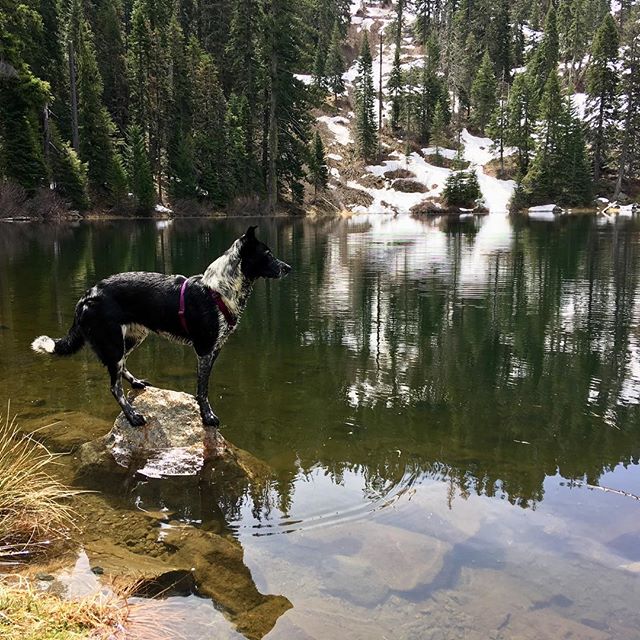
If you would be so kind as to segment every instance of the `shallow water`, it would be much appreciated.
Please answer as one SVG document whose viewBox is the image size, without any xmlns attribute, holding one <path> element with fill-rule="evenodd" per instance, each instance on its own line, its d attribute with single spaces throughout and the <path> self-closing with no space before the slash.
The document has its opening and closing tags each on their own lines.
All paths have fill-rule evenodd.
<svg viewBox="0 0 640 640">
<path fill-rule="evenodd" d="M 149 479 L 123 491 L 104 485 L 105 507 L 117 513 L 166 510 L 175 524 L 232 535 L 244 548 L 244 561 L 259 592 L 284 595 L 292 604 L 267 635 L 268 639 L 347 638 L 639 638 L 640 570 L 640 222 L 627 218 L 603 225 L 591 217 L 554 222 L 516 222 L 494 215 L 460 224 L 381 215 L 317 222 L 286 219 L 259 220 L 259 235 L 295 270 L 285 281 L 258 284 L 239 328 L 214 368 L 211 396 L 226 438 L 268 464 L 274 472 L 269 485 L 234 492 L 215 484 L 203 489 L 190 479 Z M 71 322 L 75 300 L 98 279 L 122 270 L 152 270 L 188 274 L 200 272 L 247 227 L 247 220 L 179 220 L 169 223 L 123 221 L 60 226 L 2 225 L 0 229 L 0 400 L 11 400 L 25 430 L 59 418 L 53 430 L 58 449 L 104 434 L 117 412 L 104 371 L 87 351 L 65 360 L 45 360 L 27 347 L 36 334 L 62 335 Z M 193 392 L 195 361 L 190 349 L 152 337 L 128 361 L 133 372 L 158 386 Z M 223 632 L 219 612 L 195 598 L 171 599 L 171 607 L 185 612 L 179 629 L 189 638 L 207 637 L 207 611 L 217 637 L 240 637 L 232 621 Z"/>
</svg>

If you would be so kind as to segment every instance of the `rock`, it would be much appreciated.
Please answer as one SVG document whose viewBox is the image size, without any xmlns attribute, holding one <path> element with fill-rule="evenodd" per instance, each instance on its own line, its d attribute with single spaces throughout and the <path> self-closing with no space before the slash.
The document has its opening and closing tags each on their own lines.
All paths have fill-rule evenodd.
<svg viewBox="0 0 640 640">
<path fill-rule="evenodd" d="M 393 170 L 387 171 L 384 173 L 384 177 L 390 180 L 408 178 L 414 178 L 417 176 L 413 172 L 407 169 L 403 168 L 398 168 Z"/>
<path fill-rule="evenodd" d="M 392 182 L 391 189 L 405 193 L 424 193 L 428 191 L 427 187 L 422 183 L 416 180 L 406 179 L 397 179 Z"/>
<path fill-rule="evenodd" d="M 385 188 L 385 181 L 383 177 L 378 175 L 368 173 L 361 176 L 358 181 L 364 188 L 377 189 L 381 189 Z"/>
<path fill-rule="evenodd" d="M 438 215 L 443 213 L 446 211 L 438 201 L 430 198 L 427 198 L 415 205 L 410 209 L 410 213 L 415 216 L 428 215 Z"/>
<path fill-rule="evenodd" d="M 123 413 L 119 414 L 106 440 L 106 445 L 119 465 L 129 467 L 134 460 L 143 458 L 147 460 L 146 467 L 141 472 L 154 477 L 165 475 L 190 475 L 200 470 L 206 459 L 220 455 L 224 447 L 224 442 L 217 429 L 204 428 L 196 398 L 185 393 L 148 387 L 130 394 L 129 400 L 146 418 L 146 423 L 142 428 L 131 426 Z"/>
<path fill-rule="evenodd" d="M 622 205 L 627 205 L 631 203 L 631 199 L 630 198 L 626 193 L 622 192 L 620 192 L 617 199 L 617 202 Z"/>
<path fill-rule="evenodd" d="M 227 442 L 217 429 L 205 428 L 202 422 L 197 401 L 192 395 L 181 392 L 149 387 L 130 393 L 129 400 L 145 417 L 147 421 L 143 427 L 132 427 L 121 412 L 107 435 L 79 447 L 77 454 L 79 460 L 77 475 L 83 477 L 95 475 L 102 477 L 130 475 L 134 472 L 153 478 L 176 476 L 201 475 L 204 469 L 209 475 L 218 475 L 222 469 L 227 478 L 236 476 L 253 479 L 263 478 L 271 474 L 268 466 Z"/>
<path fill-rule="evenodd" d="M 42 572 L 38 572 L 35 576 L 36 579 L 42 581 L 51 581 L 56 580 L 54 576 L 50 574 Z"/>
<path fill-rule="evenodd" d="M 559 205 L 555 204 L 549 204 L 545 205 L 542 205 L 531 207 L 527 210 L 530 217 L 537 215 L 547 215 L 545 214 L 554 215 L 558 215 L 563 213 L 563 209 Z"/>
</svg>

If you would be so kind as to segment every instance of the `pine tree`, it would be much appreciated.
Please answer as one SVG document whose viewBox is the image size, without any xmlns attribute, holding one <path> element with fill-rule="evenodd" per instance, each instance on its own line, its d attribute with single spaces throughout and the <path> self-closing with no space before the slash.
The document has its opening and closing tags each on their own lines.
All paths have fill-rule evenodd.
<svg viewBox="0 0 640 640">
<path fill-rule="evenodd" d="M 313 137 L 312 148 L 310 149 L 308 167 L 309 165 L 309 182 L 314 188 L 314 201 L 316 200 L 318 191 L 327 187 L 329 177 L 324 148 L 321 137 L 318 131 L 316 130 Z"/>
<path fill-rule="evenodd" d="M 140 126 L 148 139 L 149 153 L 157 189 L 158 199 L 162 200 L 165 153 L 167 142 L 167 126 L 171 94 L 168 53 L 170 49 L 169 44 L 170 24 L 172 15 L 171 4 L 168 0 L 134 0 L 131 15 L 131 29 L 129 41 L 129 55 L 128 66 L 130 70 L 130 98 L 132 122 Z M 214 9 L 208 5 L 206 11 L 202 8 L 201 15 L 204 25 L 211 27 L 209 20 Z"/>
<path fill-rule="evenodd" d="M 39 117 L 50 98 L 49 86 L 33 74 L 25 58 L 28 52 L 33 34 L 40 33 L 42 24 L 39 15 L 22 4 L 21 11 L 17 12 L 11 0 L 0 0 L 0 156 L 4 175 L 22 186 L 30 193 L 47 183 L 47 172 L 39 137 Z"/>
<path fill-rule="evenodd" d="M 565 108 L 563 116 L 564 135 L 561 164 L 563 170 L 561 175 L 563 186 L 560 200 L 562 204 L 575 206 L 590 204 L 592 196 L 592 182 L 590 169 L 582 124 L 574 113 L 569 101 L 565 101 Z"/>
<path fill-rule="evenodd" d="M 196 107 L 193 103 L 193 89 L 191 61 L 187 56 L 186 45 L 182 28 L 177 14 L 173 15 L 169 29 L 169 44 L 171 64 L 171 97 L 168 120 L 167 171 L 168 192 L 173 199 L 192 198 L 197 196 L 193 144 L 193 112 Z"/>
<path fill-rule="evenodd" d="M 292 5 L 284 0 L 270 0 L 265 6 L 261 51 L 266 72 L 265 85 L 265 114 L 263 132 L 263 169 L 266 177 L 267 209 L 272 212 L 278 204 L 283 185 L 287 185 L 294 200 L 299 200 L 303 192 L 304 164 L 306 158 L 309 123 L 307 88 L 294 75 L 294 66 L 299 57 L 301 49 L 300 36 L 303 32 L 297 5 Z"/>
<path fill-rule="evenodd" d="M 440 147 L 446 145 L 446 128 L 447 126 L 445 113 L 440 102 L 438 102 L 435 109 L 431 130 L 431 141 L 436 148 L 436 156 L 440 156 L 439 151 Z"/>
<path fill-rule="evenodd" d="M 344 92 L 345 88 L 343 77 L 345 70 L 345 62 L 342 53 L 341 37 L 338 23 L 336 22 L 333 28 L 329 50 L 326 63 L 326 76 L 329 90 L 333 93 L 335 105 L 337 106 L 338 96 Z"/>
<path fill-rule="evenodd" d="M 143 130 L 139 125 L 133 124 L 128 127 L 127 138 L 128 145 L 127 152 L 128 178 L 138 211 L 142 213 L 149 213 L 154 204 L 155 198 L 154 181 Z"/>
<path fill-rule="evenodd" d="M 451 207 L 466 208 L 475 208 L 476 202 L 482 195 L 475 170 L 467 171 L 454 171 L 447 177 L 442 196 L 447 205 Z"/>
<path fill-rule="evenodd" d="M 535 204 L 541 204 L 560 195 L 561 154 L 562 142 L 561 138 L 562 120 L 564 109 L 562 94 L 557 73 L 555 71 L 549 75 L 540 104 L 540 125 L 537 132 L 538 138 L 534 159 L 522 183 L 530 203 Z"/>
<path fill-rule="evenodd" d="M 527 72 L 532 83 L 533 92 L 532 96 L 536 105 L 538 104 L 545 90 L 547 81 L 552 72 L 556 71 L 559 59 L 559 40 L 557 28 L 557 15 L 555 5 L 551 2 L 545 20 L 543 37 L 527 67 Z"/>
<path fill-rule="evenodd" d="M 623 58 L 622 82 L 620 84 L 620 102 L 624 104 L 623 127 L 619 146 L 617 178 L 613 196 L 614 201 L 619 198 L 625 181 L 633 170 L 638 170 L 638 154 L 632 151 L 640 147 L 640 111 L 638 107 L 640 103 L 640 8 L 636 8 L 626 21 L 626 25 L 624 37 L 625 52 Z"/>
<path fill-rule="evenodd" d="M 497 86 L 492 63 L 488 51 L 485 51 L 483 59 L 471 89 L 472 122 L 479 130 L 483 135 L 486 126 L 489 122 L 496 105 L 496 92 Z"/>
<path fill-rule="evenodd" d="M 324 39 L 319 39 L 317 45 L 314 59 L 313 74 L 313 81 L 315 86 L 323 92 L 324 92 L 326 85 L 326 58 L 327 60 L 326 45 Z"/>
<path fill-rule="evenodd" d="M 488 135 L 495 141 L 493 146 L 494 150 L 498 152 L 500 164 L 500 168 L 498 178 L 504 178 L 504 154 L 506 142 L 508 125 L 508 117 L 506 99 L 507 86 L 503 81 L 500 85 L 500 94 L 498 103 L 492 115 L 488 130 Z"/>
<path fill-rule="evenodd" d="M 399 127 L 401 107 L 401 94 L 403 82 L 400 59 L 400 47 L 396 45 L 394 55 L 393 65 L 387 81 L 387 89 L 391 98 L 391 111 L 390 124 L 393 131 L 397 131 Z"/>
<path fill-rule="evenodd" d="M 450 118 L 448 99 L 448 93 L 442 79 L 437 75 L 438 64 L 440 57 L 439 48 L 435 38 L 432 34 L 427 41 L 425 59 L 421 74 L 421 80 L 419 88 L 420 94 L 419 117 L 419 133 L 421 141 L 428 144 L 431 137 L 431 133 L 436 107 L 439 105 L 446 126 Z"/>
<path fill-rule="evenodd" d="M 364 31 L 358 62 L 358 76 L 356 82 L 356 144 L 359 155 L 366 161 L 371 161 L 375 156 L 377 148 L 377 139 L 374 108 L 374 102 L 375 96 L 373 84 L 372 61 L 367 31 Z"/>
<path fill-rule="evenodd" d="M 618 74 L 616 70 L 616 64 L 618 57 L 619 39 L 617 30 L 612 15 L 608 12 L 596 34 L 591 51 L 592 58 L 587 75 L 587 92 L 588 96 L 587 109 L 591 122 L 591 130 L 593 142 L 593 176 L 596 183 L 600 180 L 603 161 L 606 155 L 606 133 L 615 115 Z"/>
<path fill-rule="evenodd" d="M 95 30 L 96 55 L 101 77 L 103 81 L 103 101 L 120 132 L 126 130 L 128 111 L 128 93 L 126 59 L 125 38 L 123 33 L 124 17 L 124 11 L 121 0 L 111 0 L 101 3 L 96 7 Z"/>
<path fill-rule="evenodd" d="M 211 56 L 203 51 L 193 40 L 190 48 L 194 78 L 194 93 L 193 136 L 194 162 L 198 194 L 218 206 L 224 205 L 229 194 L 228 171 L 226 153 L 227 144 L 226 133 L 226 116 L 227 106 L 219 79 L 218 71 Z"/>
<path fill-rule="evenodd" d="M 56 127 L 53 125 L 51 139 L 52 151 L 50 156 L 51 160 L 51 172 L 54 189 L 74 207 L 83 211 L 89 207 L 87 165 L 81 161 L 77 154 L 68 143 L 61 139 Z"/>
<path fill-rule="evenodd" d="M 568 101 L 562 94 L 557 73 L 553 72 L 549 77 L 540 104 L 540 124 L 538 130 L 538 141 L 533 161 L 522 183 L 522 194 L 527 204 L 543 204 L 552 201 L 562 205 L 586 204 L 590 201 L 591 193 L 585 143 L 581 125 L 573 114 Z"/>
<path fill-rule="evenodd" d="M 248 160 L 242 182 L 242 193 L 259 192 L 264 188 L 264 178 L 258 158 L 258 135 L 259 125 L 267 105 L 260 102 L 259 95 L 268 96 L 267 79 L 264 66 L 261 62 L 258 49 L 258 34 L 260 27 L 260 7 L 256 0 L 234 0 L 234 5 L 230 31 L 227 47 L 227 58 L 229 66 L 229 74 L 232 79 L 232 86 L 229 92 L 235 94 L 243 106 L 238 113 L 242 120 L 241 125 L 244 132 L 243 137 L 245 141 L 245 154 Z M 267 138 L 262 143 L 266 152 Z"/>
<path fill-rule="evenodd" d="M 512 38 L 510 22 L 510 4 L 509 0 L 500 0 L 497 4 L 495 15 L 490 24 L 490 28 L 488 34 L 488 45 L 491 58 L 494 64 L 495 74 L 497 78 L 502 79 L 508 83 L 510 79 L 513 60 L 512 49 Z"/>
<path fill-rule="evenodd" d="M 249 112 L 249 106 L 245 97 L 231 94 L 227 106 L 227 112 L 225 121 L 227 140 L 228 191 L 230 196 L 248 194 L 252 186 L 250 169 L 252 162 L 251 154 L 247 151 L 248 147 L 247 140 L 248 134 L 246 126 Z"/>
<path fill-rule="evenodd" d="M 513 83 L 507 103 L 505 140 L 507 144 L 517 149 L 519 174 L 522 178 L 528 172 L 531 151 L 533 147 L 532 135 L 535 122 L 535 115 L 532 96 L 533 92 L 532 83 L 528 74 L 522 73 L 517 75 Z"/>
<path fill-rule="evenodd" d="M 71 37 L 75 40 L 74 44 L 76 53 L 79 137 L 80 141 L 79 154 L 82 160 L 88 164 L 88 178 L 91 191 L 97 195 L 108 198 L 113 202 L 120 199 L 123 180 L 120 160 L 114 143 L 115 127 L 106 108 L 102 102 L 102 80 L 98 69 L 92 31 L 84 15 L 80 0 L 74 0 L 72 8 L 72 24 Z"/>
</svg>

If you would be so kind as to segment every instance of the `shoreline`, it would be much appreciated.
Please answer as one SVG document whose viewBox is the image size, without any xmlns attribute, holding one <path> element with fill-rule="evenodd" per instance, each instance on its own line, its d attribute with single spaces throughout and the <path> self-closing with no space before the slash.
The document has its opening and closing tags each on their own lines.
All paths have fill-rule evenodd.
<svg viewBox="0 0 640 640">
<path fill-rule="evenodd" d="M 336 212 L 321 212 L 314 209 L 303 213 L 287 213 L 283 212 L 264 215 L 221 214 L 199 215 L 169 215 L 165 214 L 148 216 L 136 215 L 90 213 L 86 215 L 73 214 L 58 216 L 49 219 L 36 217 L 0 217 L 0 223 L 20 224 L 25 223 L 38 223 L 45 224 L 93 222 L 138 221 L 144 221 L 165 222 L 179 220 L 221 220 L 267 218 L 298 219 L 324 219 L 357 216 L 359 212 L 353 212 L 348 210 Z M 444 210 L 437 212 L 407 214 L 418 219 L 455 218 L 468 219 L 478 217 L 486 217 L 498 213 L 483 211 L 463 211 L 455 210 Z M 619 215 L 619 209 L 613 209 L 610 213 L 608 208 L 582 207 L 563 210 L 555 214 L 549 211 L 549 215 L 558 218 L 585 216 L 614 216 Z M 524 209 L 516 212 L 503 212 L 509 217 L 535 218 L 537 213 Z M 640 205 L 635 204 L 636 211 L 631 214 L 640 213 Z M 389 214 L 385 210 L 379 214 Z"/>
</svg>

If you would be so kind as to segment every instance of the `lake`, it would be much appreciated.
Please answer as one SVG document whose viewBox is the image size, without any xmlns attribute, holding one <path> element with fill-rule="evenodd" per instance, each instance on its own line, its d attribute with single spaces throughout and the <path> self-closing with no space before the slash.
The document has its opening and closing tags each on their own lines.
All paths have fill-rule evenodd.
<svg viewBox="0 0 640 640">
<path fill-rule="evenodd" d="M 460 222 L 373 215 L 313 221 L 284 218 L 258 220 L 258 235 L 295 270 L 286 280 L 258 283 L 242 321 L 214 367 L 210 394 L 225 437 L 269 466 L 270 480 L 259 487 L 193 483 L 193 479 L 135 479 L 126 487 L 104 483 L 99 497 L 88 499 L 84 541 L 92 564 L 105 531 L 111 544 L 142 556 L 159 552 L 157 528 L 179 527 L 186 537 L 216 532 L 236 544 L 251 588 L 289 603 L 279 609 L 256 608 L 244 617 L 232 606 L 197 597 L 169 598 L 166 605 L 182 617 L 179 628 L 189 638 L 350 639 L 639 638 L 640 621 L 640 220 L 581 217 L 547 222 L 491 216 Z M 107 432 L 119 410 L 109 391 L 107 374 L 88 350 L 62 361 L 32 354 L 28 346 L 36 335 L 62 336 L 71 324 L 76 299 L 96 281 L 117 271 L 146 270 L 186 274 L 201 273 L 253 220 L 184 220 L 168 221 L 108 221 L 55 226 L 2 224 L 0 237 L 0 401 L 20 416 L 21 427 L 28 431 L 55 422 L 40 434 L 49 445 L 63 452 Z M 130 370 L 157 386 L 191 392 L 195 391 L 195 359 L 192 350 L 152 336 L 129 360 Z M 116 522 L 145 513 L 167 513 L 168 522 L 150 521 L 145 547 L 117 532 Z M 75 460 L 65 456 L 61 472 L 70 476 Z"/>
</svg>

